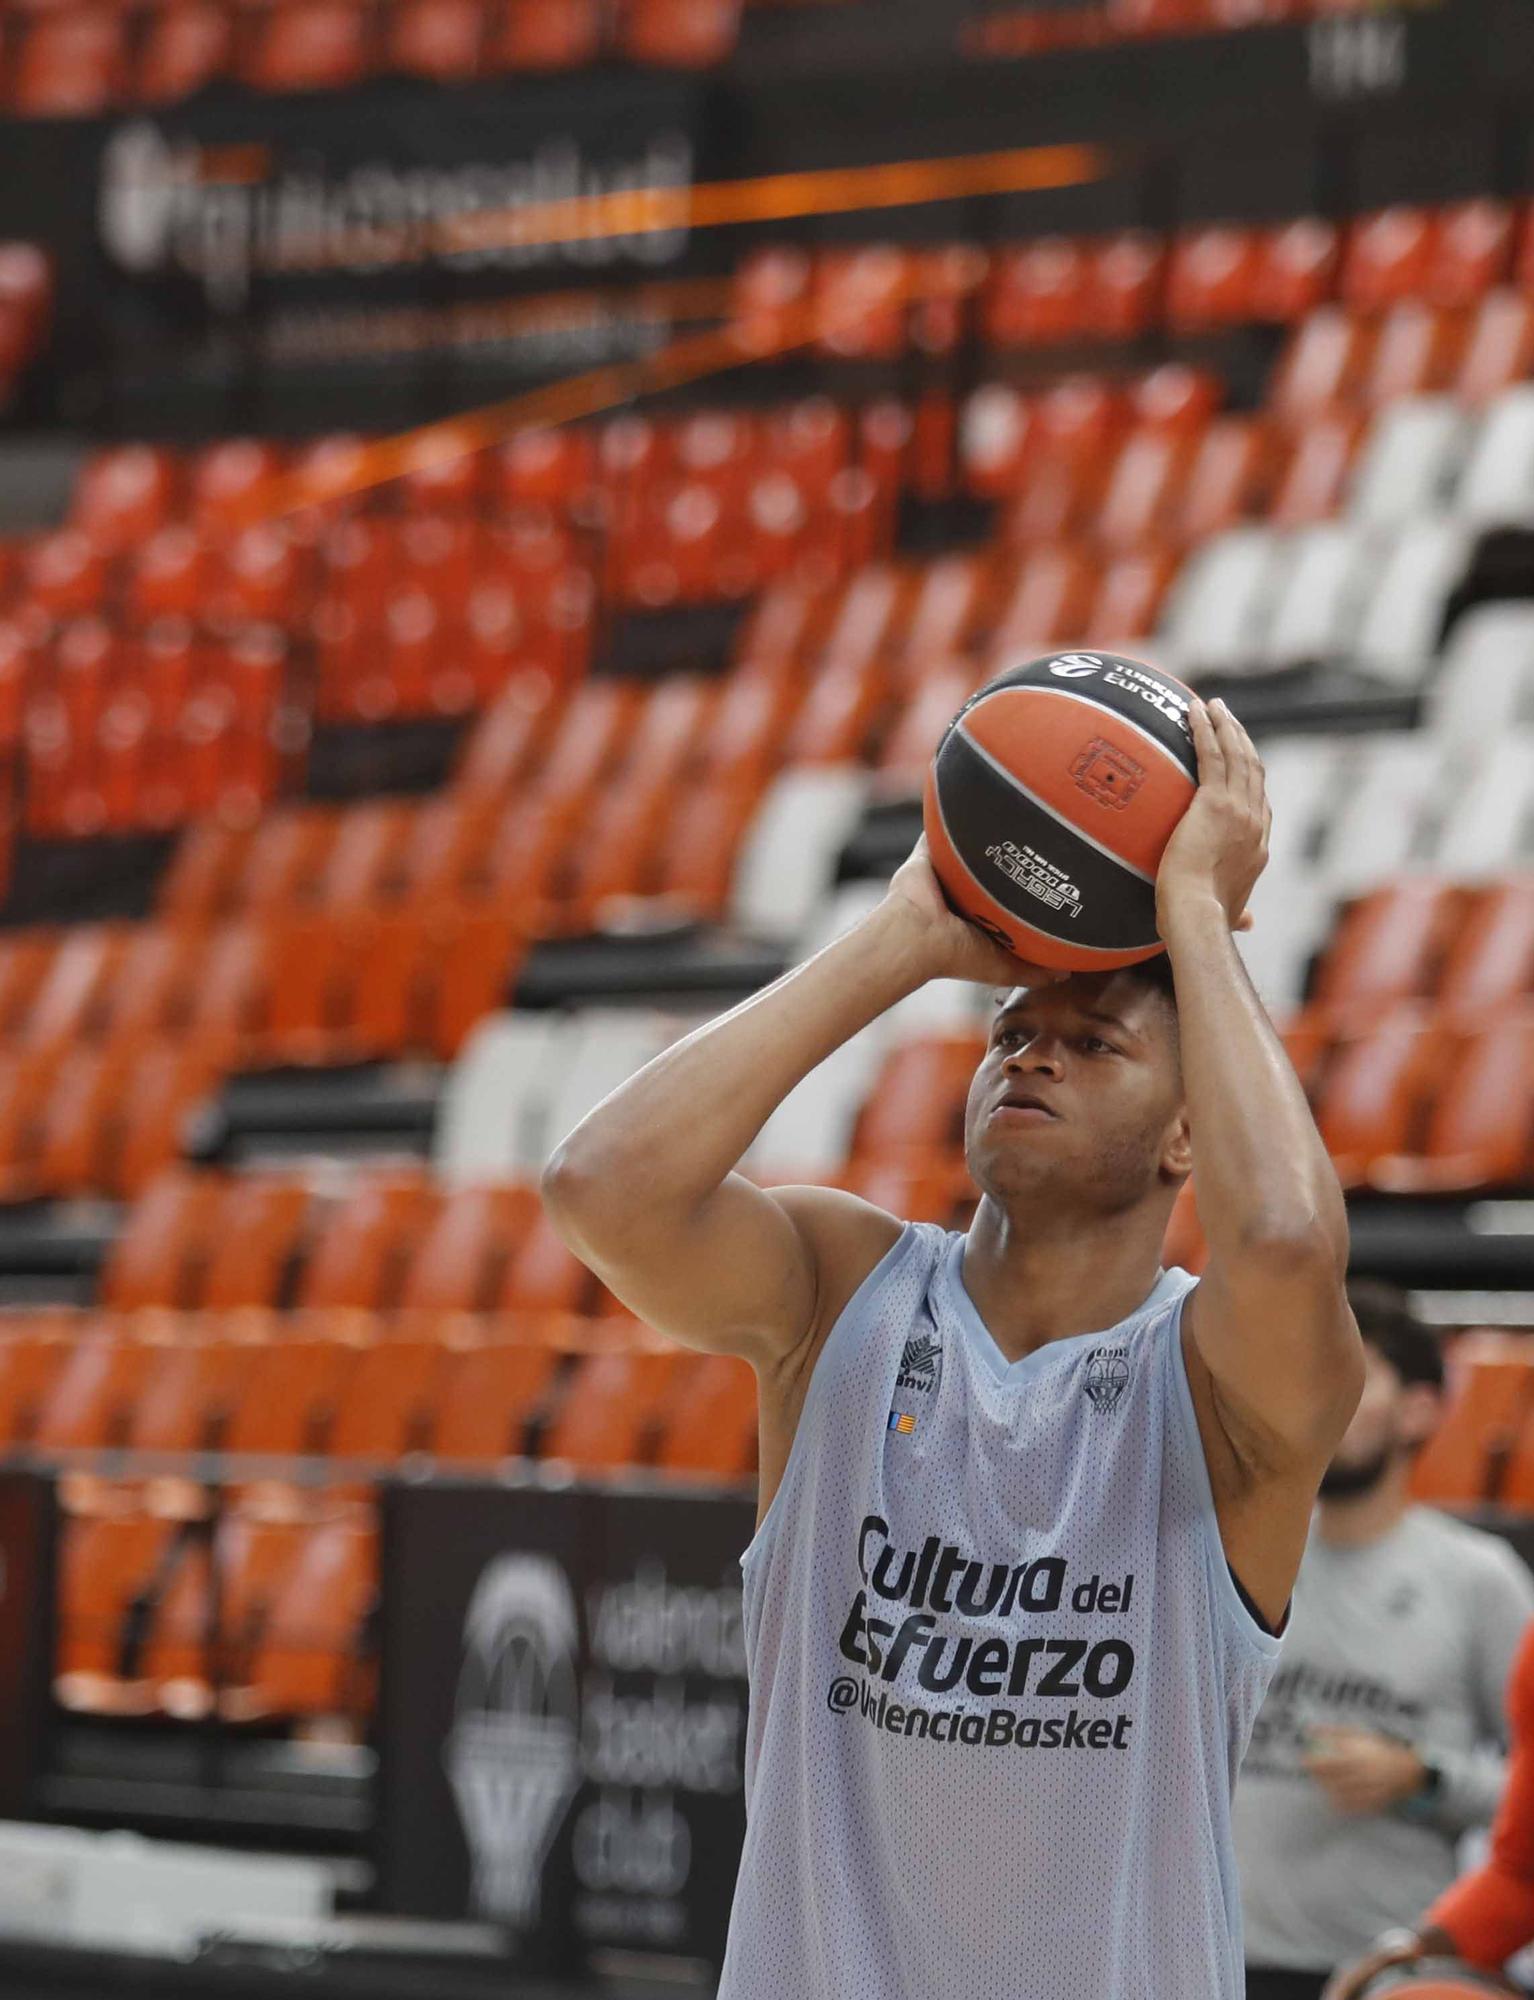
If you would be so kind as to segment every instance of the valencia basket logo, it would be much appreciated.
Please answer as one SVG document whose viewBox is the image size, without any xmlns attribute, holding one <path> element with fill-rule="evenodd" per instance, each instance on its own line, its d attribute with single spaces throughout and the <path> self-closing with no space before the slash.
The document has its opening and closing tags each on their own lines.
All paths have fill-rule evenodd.
<svg viewBox="0 0 1534 2000">
<path fill-rule="evenodd" d="M 1102 1414 L 1110 1413 L 1117 1407 L 1130 1379 L 1130 1370 L 1127 1350 L 1124 1346 L 1096 1347 L 1087 1357 L 1082 1385 L 1085 1394 L 1095 1409 Z"/>
</svg>

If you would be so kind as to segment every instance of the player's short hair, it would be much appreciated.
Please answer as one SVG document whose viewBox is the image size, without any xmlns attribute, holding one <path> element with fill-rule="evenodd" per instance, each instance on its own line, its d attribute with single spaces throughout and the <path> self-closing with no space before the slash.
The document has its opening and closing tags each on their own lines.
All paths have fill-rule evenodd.
<svg viewBox="0 0 1534 2000">
<path fill-rule="evenodd" d="M 1154 956 L 1123 969 L 1122 976 L 1161 995 L 1175 1011 L 1177 1003 L 1171 960 L 1168 952 L 1162 951 Z"/>
<path fill-rule="evenodd" d="M 1424 1384 L 1440 1391 L 1444 1384 L 1444 1360 L 1437 1336 L 1417 1318 L 1403 1289 L 1379 1280 L 1359 1279 L 1348 1282 L 1347 1295 L 1363 1340 L 1386 1360 L 1405 1384 Z"/>
</svg>

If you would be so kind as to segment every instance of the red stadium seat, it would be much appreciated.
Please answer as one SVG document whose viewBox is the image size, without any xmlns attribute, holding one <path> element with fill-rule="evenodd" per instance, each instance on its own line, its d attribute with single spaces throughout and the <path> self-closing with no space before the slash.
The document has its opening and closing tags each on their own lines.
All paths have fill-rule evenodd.
<svg viewBox="0 0 1534 2000">
<path fill-rule="evenodd" d="M 329 1454 L 335 1458 L 387 1462 L 427 1445 L 438 1397 L 447 1377 L 448 1352 L 440 1342 L 396 1340 L 363 1350 L 358 1356 L 328 1440 Z"/>
<path fill-rule="evenodd" d="M 92 455 L 75 483 L 70 519 L 99 548 L 118 551 L 131 549 L 167 524 L 176 501 L 179 474 L 171 453 L 144 444 L 103 448 Z"/>
<path fill-rule="evenodd" d="M 1501 290 L 1488 293 L 1472 311 L 1451 389 L 1459 401 L 1479 406 L 1526 377 L 1534 365 L 1534 302 L 1519 292 Z"/>
<path fill-rule="evenodd" d="M 259 14 L 240 69 L 243 80 L 259 90 L 277 92 L 345 89 L 364 80 L 370 71 L 369 14 L 359 0 L 276 0 Z"/>
<path fill-rule="evenodd" d="M 192 95 L 226 73 L 233 49 L 235 24 L 232 10 L 217 0 L 163 0 L 149 11 L 144 21 L 135 70 L 135 97 L 148 106 L 174 103 Z"/>
<path fill-rule="evenodd" d="M 1218 224 L 1190 232 L 1174 244 L 1168 272 L 1166 310 L 1168 325 L 1176 332 L 1198 332 L 1245 322 L 1255 317 L 1255 289 L 1263 267 L 1267 245 L 1261 232 L 1255 228 Z"/>
<path fill-rule="evenodd" d="M 468 80 L 478 73 L 485 29 L 485 0 L 396 0 L 387 17 L 386 59 L 388 66 L 403 73 L 446 83 Z"/>
<path fill-rule="evenodd" d="M 482 1311 L 496 1303 L 507 1267 L 543 1213 L 536 1191 L 523 1185 L 457 1187 L 444 1197 L 435 1221 L 421 1238 L 404 1278 L 399 1301 L 404 1308 L 453 1308 Z"/>
<path fill-rule="evenodd" d="M 432 1449 L 443 1460 L 487 1464 L 524 1453 L 528 1423 L 546 1406 L 562 1358 L 552 1347 L 499 1343 L 456 1353 L 448 1358 L 446 1384 L 438 1401 Z"/>
<path fill-rule="evenodd" d="M 856 1158 L 886 1158 L 899 1153 L 959 1152 L 963 1147 L 966 1099 L 975 1072 L 985 1050 L 982 1036 L 956 1034 L 944 1037 L 928 1037 L 899 1046 L 886 1057 L 869 1090 L 854 1133 L 852 1151 Z"/>
<path fill-rule="evenodd" d="M 217 1309 L 282 1303 L 298 1258 L 309 1217 L 311 1197 L 307 1183 L 251 1173 L 228 1180 L 214 1220 L 195 1303 Z"/>
<path fill-rule="evenodd" d="M 364 1620 L 377 1592 L 377 1536 L 370 1522 L 343 1517 L 320 1522 L 305 1530 L 296 1560 L 274 1593 L 250 1662 L 248 1689 L 242 1692 L 237 1712 L 241 1715 L 357 1714 L 367 1708 L 371 1683 L 363 1643 Z"/>
<path fill-rule="evenodd" d="M 1471 900 L 1463 925 L 1448 948 L 1438 988 L 1439 1007 L 1446 1017 L 1468 1024 L 1513 1000 L 1534 997 L 1534 877 L 1523 876 L 1486 889 Z"/>
<path fill-rule="evenodd" d="M 1093 268 L 1091 246 L 1080 240 L 1050 235 L 1018 246 L 1004 246 L 995 253 L 981 308 L 986 338 L 994 345 L 1005 347 L 1069 341 L 1092 330 L 1090 286 Z"/>
<path fill-rule="evenodd" d="M 256 1343 L 228 1340 L 192 1340 L 166 1345 L 153 1350 L 131 1414 L 124 1443 L 133 1451 L 184 1452 L 218 1448 L 234 1407 L 249 1393 L 264 1351 Z"/>
<path fill-rule="evenodd" d="M 246 1392 L 231 1411 L 221 1443 L 229 1453 L 285 1455 L 322 1453 L 358 1358 L 356 1350 L 341 1343 L 300 1337 L 273 1342 L 262 1348 Z"/>
<path fill-rule="evenodd" d="M 1534 1342 L 1504 1333 L 1479 1330 L 1462 1335 L 1449 1355 L 1447 1407 L 1442 1421 L 1412 1462 L 1411 1490 L 1415 1499 L 1439 1505 L 1474 1506 L 1494 1498 L 1498 1470 L 1523 1430 L 1534 1394 Z"/>
<path fill-rule="evenodd" d="M 121 1660 L 125 1617 L 131 1605 L 150 1585 L 162 1563 L 171 1534 L 170 1523 L 138 1511 L 92 1518 L 67 1518 L 64 1524 L 60 1560 L 57 1663 L 59 1697 L 66 1707 L 98 1706 L 105 1691 L 101 1683 L 115 1680 Z M 143 1713 L 152 1698 L 146 1684 L 138 1690 L 136 1704 Z"/>
<path fill-rule="evenodd" d="M 727 1353 L 698 1355 L 678 1390 L 669 1398 L 661 1422 L 661 1434 L 654 1462 L 671 1474 L 682 1473 L 726 1481 L 747 1479 L 757 1467 L 757 1394 L 755 1374 L 748 1362 Z"/>
<path fill-rule="evenodd" d="M 1161 310 L 1167 255 L 1163 240 L 1144 231 L 1127 231 L 1096 241 L 1090 248 L 1087 287 L 1087 322 L 1084 330 L 1104 339 L 1129 340 L 1146 333 L 1157 321 Z"/>
<path fill-rule="evenodd" d="M 1491 199 L 1474 199 L 1450 205 L 1438 212 L 1426 284 L 1427 295 L 1437 304 L 1458 307 L 1471 306 L 1508 277 L 1513 252 L 1514 218 L 1507 204 Z"/>
<path fill-rule="evenodd" d="M 619 49 L 632 61 L 640 64 L 683 69 L 706 69 L 722 63 L 734 47 L 738 35 L 741 0 L 625 0 L 619 15 Z"/>
<path fill-rule="evenodd" d="M 1356 1184 L 1381 1158 L 1411 1152 L 1432 1086 L 1448 1052 L 1442 1031 L 1435 1029 L 1421 1009 L 1406 1005 L 1384 1014 L 1370 1030 L 1336 1048 L 1320 1086 L 1316 1112 L 1318 1127 L 1344 1184 Z"/>
<path fill-rule="evenodd" d="M 484 64 L 489 71 L 560 70 L 585 67 L 596 59 L 602 44 L 602 13 L 597 0 L 564 0 L 560 6 L 550 6 L 547 0 L 491 0 Z"/>
<path fill-rule="evenodd" d="M 1464 323 L 1461 314 L 1417 301 L 1403 301 L 1389 308 L 1380 321 L 1368 367 L 1360 382 L 1359 395 L 1370 404 L 1387 403 L 1399 397 L 1437 391 L 1447 387 L 1455 375 L 1464 336 Z"/>
<path fill-rule="evenodd" d="M 156 1350 L 148 1345 L 100 1329 L 79 1340 L 54 1375 L 40 1405 L 31 1443 L 43 1451 L 113 1446 L 125 1443 L 136 1398 L 147 1380 Z"/>
<path fill-rule="evenodd" d="M 1425 877 L 1407 877 L 1372 892 L 1351 907 L 1337 928 L 1316 975 L 1314 999 L 1333 1008 L 1350 1007 L 1369 1017 L 1394 1001 L 1427 997 L 1435 988 L 1439 966 L 1464 913 L 1464 896 L 1452 887 Z"/>
<path fill-rule="evenodd" d="M 388 1309 L 399 1301 L 408 1261 L 416 1245 L 431 1225 L 437 1206 L 436 1190 L 417 1172 L 370 1175 L 338 1203 L 318 1233 L 306 1263 L 296 1299 L 301 1307 Z"/>
<path fill-rule="evenodd" d="M 708 919 L 722 917 L 728 902 L 736 857 L 758 804 L 759 792 L 756 786 L 725 781 L 695 784 L 674 806 L 655 854 L 655 893 L 686 915 Z"/>
<path fill-rule="evenodd" d="M 598 1286 L 595 1276 L 566 1245 L 540 1201 L 504 1271 L 495 1303 L 504 1309 L 527 1313 L 589 1313 L 595 1310 Z"/>
<path fill-rule="evenodd" d="M 1525 1187 L 1534 1179 L 1534 1003 L 1528 1003 L 1467 1036 L 1451 1066 L 1440 1073 L 1423 1139 L 1411 1157 L 1375 1161 L 1370 1175 L 1375 1184 L 1394 1191 L 1429 1192 Z"/>
<path fill-rule="evenodd" d="M 1341 249 L 1336 226 L 1316 218 L 1303 218 L 1276 229 L 1267 236 L 1251 286 L 1252 311 L 1257 319 L 1287 322 L 1299 319 L 1332 296 Z"/>
<path fill-rule="evenodd" d="M 583 1472 L 599 1472 L 651 1462 L 664 1410 L 682 1393 L 696 1357 L 675 1351 L 627 1353 L 595 1353 L 579 1358 L 543 1440 L 542 1457 L 567 1461 Z"/>
<path fill-rule="evenodd" d="M 38 1418 L 54 1379 L 72 1352 L 71 1344 L 31 1314 L 7 1315 L 0 1333 L 0 1446 L 24 1445 L 35 1434 Z"/>
<path fill-rule="evenodd" d="M 1347 306 L 1375 310 L 1402 299 L 1423 297 L 1435 260 L 1436 221 L 1429 211 L 1399 205 L 1357 220 L 1350 230 L 1340 273 L 1340 295 Z"/>
<path fill-rule="evenodd" d="M 35 14 L 23 33 L 11 81 L 10 106 L 22 116 L 45 117 L 87 116 L 103 111 L 122 95 L 125 79 L 125 35 L 122 14 L 114 6 L 81 4 L 50 14 Z"/>
<path fill-rule="evenodd" d="M 1277 474 L 1266 518 L 1271 526 L 1286 529 L 1312 525 L 1333 517 L 1340 508 L 1365 429 L 1365 417 L 1360 409 L 1336 409 L 1311 413 L 1293 438 L 1286 461 Z"/>
<path fill-rule="evenodd" d="M 1268 408 L 1278 418 L 1288 421 L 1305 418 L 1349 400 L 1364 372 L 1373 344 L 1373 327 L 1339 307 L 1326 306 L 1309 314 L 1298 323 L 1277 369 L 1268 394 Z"/>
</svg>

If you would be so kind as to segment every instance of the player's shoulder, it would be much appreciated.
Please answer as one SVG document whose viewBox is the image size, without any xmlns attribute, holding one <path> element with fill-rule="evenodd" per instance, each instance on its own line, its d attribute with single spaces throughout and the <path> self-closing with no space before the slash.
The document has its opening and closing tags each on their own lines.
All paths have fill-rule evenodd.
<svg viewBox="0 0 1534 2000">
<path fill-rule="evenodd" d="M 902 1238 L 907 1224 L 887 1210 L 847 1190 L 811 1184 L 794 1184 L 770 1188 L 771 1197 L 781 1206 L 813 1250 L 824 1290 L 851 1277 L 847 1296 Z"/>
</svg>

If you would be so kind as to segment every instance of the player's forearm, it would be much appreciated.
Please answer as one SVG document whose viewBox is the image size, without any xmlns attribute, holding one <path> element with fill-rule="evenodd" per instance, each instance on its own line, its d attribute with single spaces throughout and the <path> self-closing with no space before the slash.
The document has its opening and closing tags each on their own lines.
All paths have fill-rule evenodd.
<svg viewBox="0 0 1534 2000">
<path fill-rule="evenodd" d="M 1162 916 L 1162 933 L 1167 943 L 1177 995 L 1184 1080 L 1192 1138 L 1200 1220 L 1212 1250 L 1229 1254 L 1261 1248 L 1334 1256 L 1340 1274 L 1346 1260 L 1347 1230 L 1341 1190 L 1298 1080 L 1248 977 L 1232 937 L 1227 913 L 1213 897 L 1186 900 Z"/>
<path fill-rule="evenodd" d="M 891 900 L 782 978 L 661 1053 L 598 1105 L 558 1146 L 544 1178 L 550 1199 L 620 1200 L 626 1210 L 684 1207 L 710 1195 L 739 1161 L 776 1107 L 810 1071 L 875 1018 L 932 977 L 930 946 L 919 925 Z"/>
</svg>

